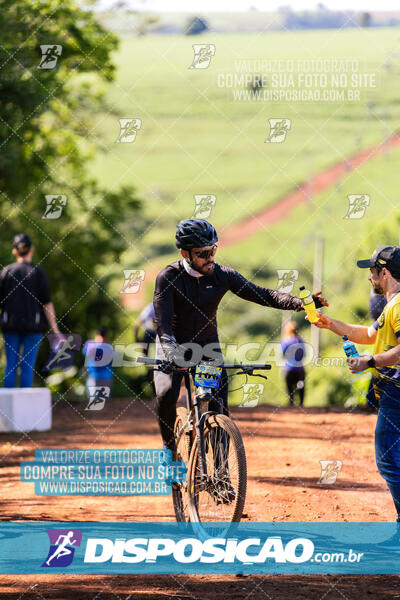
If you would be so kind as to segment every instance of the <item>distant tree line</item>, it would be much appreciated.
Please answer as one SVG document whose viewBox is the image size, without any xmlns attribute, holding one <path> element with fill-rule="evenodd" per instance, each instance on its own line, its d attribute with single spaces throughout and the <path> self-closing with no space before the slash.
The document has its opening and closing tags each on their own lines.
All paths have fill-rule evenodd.
<svg viewBox="0 0 400 600">
<path fill-rule="evenodd" d="M 359 14 L 352 11 L 334 11 L 328 10 L 324 5 L 319 4 L 316 10 L 310 11 L 293 11 L 290 6 L 281 7 L 279 10 L 283 18 L 282 25 L 285 29 L 335 29 L 349 27 L 353 27 L 357 25 L 364 27 L 368 27 L 372 25 L 372 17 L 370 13 L 366 12 Z"/>
</svg>

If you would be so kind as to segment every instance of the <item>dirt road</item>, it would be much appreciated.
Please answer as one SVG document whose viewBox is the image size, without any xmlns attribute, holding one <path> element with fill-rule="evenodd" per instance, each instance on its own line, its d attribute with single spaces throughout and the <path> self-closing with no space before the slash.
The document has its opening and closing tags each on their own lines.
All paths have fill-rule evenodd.
<svg viewBox="0 0 400 600">
<path fill-rule="evenodd" d="M 314 196 L 338 182 L 349 173 L 380 154 L 400 144 L 400 134 L 398 131 L 384 142 L 358 152 L 351 156 L 328 167 L 301 184 L 296 189 L 279 199 L 268 207 L 236 224 L 228 226 L 222 233 L 220 237 L 220 244 L 224 247 L 235 244 L 265 229 L 269 226 L 286 218 L 291 211 L 300 204 L 309 201 L 310 193 Z"/>
<path fill-rule="evenodd" d="M 244 521 L 393 521 L 395 517 L 390 496 L 376 469 L 373 452 L 374 415 L 338 410 L 259 407 L 254 409 L 235 409 L 233 413 L 244 437 L 248 461 L 248 492 Z M 34 495 L 32 484 L 20 483 L 19 468 L 20 460 L 33 460 L 34 448 L 157 448 L 160 443 L 152 402 L 140 403 L 127 400 L 115 400 L 100 412 L 88 412 L 78 405 L 58 405 L 54 412 L 54 427 L 50 433 L 16 434 L 0 434 L 0 452 L 2 501 L 0 511 L 0 519 L 6 521 L 64 521 L 172 521 L 174 516 L 170 497 L 93 498 L 79 497 L 39 497 Z M 0 580 L 0 597 L 15 600 L 39 599 L 86 600 L 188 598 L 192 599 L 255 598 L 285 600 L 290 598 L 360 600 L 374 594 L 378 599 L 400 597 L 400 576 L 259 576 L 239 578 L 235 576 L 49 576 L 3 576 Z M 329 486 L 319 486 L 320 467 L 319 460 L 338 459 L 344 463 L 336 483 Z"/>
</svg>

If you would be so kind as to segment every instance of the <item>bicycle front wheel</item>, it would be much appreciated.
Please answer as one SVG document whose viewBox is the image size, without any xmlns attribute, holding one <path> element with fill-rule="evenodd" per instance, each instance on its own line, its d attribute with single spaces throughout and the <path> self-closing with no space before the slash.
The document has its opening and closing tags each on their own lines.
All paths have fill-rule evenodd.
<svg viewBox="0 0 400 600">
<path fill-rule="evenodd" d="M 189 462 L 187 488 L 190 520 L 194 522 L 235 522 L 240 521 L 245 503 L 247 482 L 247 471 L 245 451 L 241 435 L 238 428 L 229 417 L 219 414 L 212 414 L 207 418 L 204 428 L 205 461 L 204 470 L 204 477 L 202 478 L 199 463 L 199 449 L 196 438 L 193 445 Z"/>
<path fill-rule="evenodd" d="M 188 416 L 188 412 L 186 408 L 182 407 L 177 407 L 177 417 L 175 422 L 174 433 L 177 447 L 176 460 L 185 462 L 185 463 L 188 468 L 190 448 L 190 433 L 187 422 Z M 173 484 L 172 489 L 173 504 L 177 522 L 184 522 L 189 521 L 189 512 L 187 496 L 187 478 L 186 481 Z"/>
</svg>

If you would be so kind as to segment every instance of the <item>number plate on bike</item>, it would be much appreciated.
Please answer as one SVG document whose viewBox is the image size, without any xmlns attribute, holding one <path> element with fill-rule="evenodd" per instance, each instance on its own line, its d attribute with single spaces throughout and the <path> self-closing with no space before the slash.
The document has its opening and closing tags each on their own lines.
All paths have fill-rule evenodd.
<svg viewBox="0 0 400 600">
<path fill-rule="evenodd" d="M 197 365 L 195 375 L 194 381 L 196 386 L 212 388 L 217 388 L 219 387 L 222 370 L 220 367 L 216 367 L 209 365 Z"/>
</svg>

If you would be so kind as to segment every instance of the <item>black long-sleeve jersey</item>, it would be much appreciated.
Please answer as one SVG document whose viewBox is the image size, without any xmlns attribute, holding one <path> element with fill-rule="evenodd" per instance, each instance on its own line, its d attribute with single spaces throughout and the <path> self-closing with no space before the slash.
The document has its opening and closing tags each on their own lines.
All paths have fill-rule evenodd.
<svg viewBox="0 0 400 600">
<path fill-rule="evenodd" d="M 259 286 L 249 281 L 234 269 L 215 263 L 212 273 L 208 276 L 194 277 L 187 273 L 181 259 L 165 267 L 157 276 L 153 301 L 158 335 L 161 341 L 166 343 L 175 341 L 179 344 L 191 342 L 200 344 L 218 338 L 217 321 L 216 315 L 219 303 L 225 294 L 229 291 L 244 299 L 265 306 L 286 310 L 293 310 L 298 311 L 302 309 L 302 304 L 300 299 L 291 295 Z"/>
</svg>

